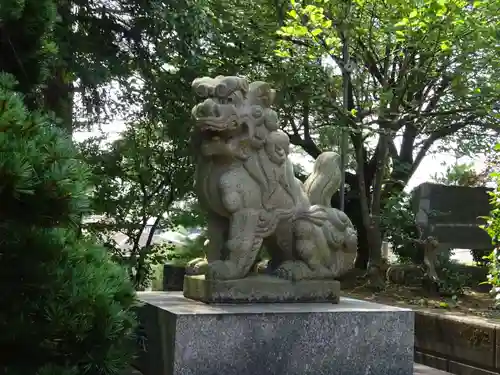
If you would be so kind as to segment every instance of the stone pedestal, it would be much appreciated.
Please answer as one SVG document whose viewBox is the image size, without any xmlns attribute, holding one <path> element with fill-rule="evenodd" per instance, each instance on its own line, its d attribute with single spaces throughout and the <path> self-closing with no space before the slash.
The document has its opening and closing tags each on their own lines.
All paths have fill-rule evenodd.
<svg viewBox="0 0 500 375">
<path fill-rule="evenodd" d="M 142 349 L 136 365 L 144 375 L 355 375 L 413 375 L 413 347 L 414 317 L 412 311 L 358 300 L 342 298 L 338 304 L 322 303 L 210 305 L 187 299 L 179 292 L 143 292 L 138 295 L 145 304 L 139 310 L 143 336 L 140 341 Z"/>
<path fill-rule="evenodd" d="M 238 303 L 269 303 L 304 302 L 323 302 L 338 303 L 340 294 L 340 282 L 336 280 L 315 280 L 289 281 L 276 277 L 263 275 L 251 276 L 242 279 L 230 280 L 208 280 L 202 275 L 200 276 L 184 276 L 184 282 L 183 293 L 186 298 L 212 304 L 223 303 L 233 304 Z"/>
</svg>

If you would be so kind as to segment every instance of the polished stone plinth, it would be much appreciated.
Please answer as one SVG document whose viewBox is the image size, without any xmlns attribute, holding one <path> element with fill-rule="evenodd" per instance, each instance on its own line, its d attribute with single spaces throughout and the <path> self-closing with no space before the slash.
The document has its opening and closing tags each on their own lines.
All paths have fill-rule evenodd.
<svg viewBox="0 0 500 375">
<path fill-rule="evenodd" d="M 187 298 L 211 304 L 224 303 L 276 303 L 299 302 L 323 302 L 338 303 L 340 294 L 340 282 L 335 280 L 313 280 L 291 281 L 267 275 L 262 275 L 250 276 L 242 279 L 230 280 L 207 280 L 203 274 L 199 276 L 185 276 L 184 281 L 183 294 Z"/>
<path fill-rule="evenodd" d="M 449 373 L 444 371 L 443 371 L 427 366 L 420 364 L 415 363 L 414 366 L 413 375 L 453 375 Z M 129 368 L 123 372 L 122 375 L 145 375 L 141 373 L 141 372 L 134 368 Z"/>
<path fill-rule="evenodd" d="M 413 375 L 413 349 L 414 317 L 412 311 L 358 300 L 342 298 L 338 304 L 322 303 L 210 305 L 187 299 L 179 292 L 142 292 L 138 297 L 145 303 L 138 312 L 142 324 L 141 351 L 136 365 L 144 375 L 356 375 Z"/>
</svg>

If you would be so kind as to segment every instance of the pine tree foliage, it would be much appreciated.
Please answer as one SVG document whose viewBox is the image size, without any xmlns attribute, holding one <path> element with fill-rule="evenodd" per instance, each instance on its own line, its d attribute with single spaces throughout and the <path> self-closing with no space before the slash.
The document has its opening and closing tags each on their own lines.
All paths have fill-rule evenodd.
<svg viewBox="0 0 500 375">
<path fill-rule="evenodd" d="M 58 52 L 58 48 L 53 38 L 53 28 L 58 16 L 55 0 L 1 0 L 0 5 L 0 72 L 7 72 L 15 76 L 17 81 L 16 90 L 25 94 L 24 102 L 30 109 L 36 108 L 40 97 L 40 92 L 44 87 L 40 84 L 48 78 Z"/>
<path fill-rule="evenodd" d="M 0 311 L 0 345 L 2 374 L 72 374 L 117 374 L 131 361 L 135 320 L 132 310 L 136 303 L 134 291 L 124 270 L 110 260 L 104 249 L 78 240 L 78 219 L 86 210 L 86 194 L 88 173 L 78 160 L 76 152 L 71 143 L 54 125 L 50 118 L 26 110 L 21 96 L 12 91 L 15 81 L 10 75 L 0 74 Z"/>
</svg>

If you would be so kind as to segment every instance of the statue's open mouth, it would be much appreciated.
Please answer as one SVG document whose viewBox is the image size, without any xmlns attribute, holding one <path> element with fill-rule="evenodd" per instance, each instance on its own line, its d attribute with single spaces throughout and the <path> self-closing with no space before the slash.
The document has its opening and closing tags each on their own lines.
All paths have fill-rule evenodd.
<svg viewBox="0 0 500 375">
<path fill-rule="evenodd" d="M 200 130 L 204 133 L 210 133 L 208 134 L 218 133 L 219 137 L 221 134 L 219 133 L 227 133 L 225 132 L 233 133 L 240 128 L 238 122 L 234 119 L 227 119 L 224 121 L 218 121 L 212 118 L 210 119 L 198 119 L 197 123 Z"/>
<path fill-rule="evenodd" d="M 226 156 L 240 158 L 244 158 L 239 149 L 238 146 L 242 136 L 244 136 L 242 127 L 233 124 L 224 128 L 219 127 L 205 126 L 200 129 L 203 141 L 202 142 L 201 151 L 204 156 Z"/>
</svg>

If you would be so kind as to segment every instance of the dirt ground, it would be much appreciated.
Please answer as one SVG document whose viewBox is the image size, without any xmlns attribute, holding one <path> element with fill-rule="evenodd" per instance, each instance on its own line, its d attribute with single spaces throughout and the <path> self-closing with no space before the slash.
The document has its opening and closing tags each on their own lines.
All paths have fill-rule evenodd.
<svg viewBox="0 0 500 375">
<path fill-rule="evenodd" d="M 500 310 L 493 308 L 493 297 L 487 293 L 482 293 L 470 290 L 466 290 L 464 295 L 457 297 L 442 297 L 436 294 L 428 293 L 421 288 L 409 287 L 390 284 L 386 284 L 386 288 L 380 292 L 374 292 L 363 283 L 359 281 L 358 285 L 345 285 L 342 289 L 343 295 L 347 297 L 356 298 L 379 303 L 397 306 L 414 308 L 419 307 L 439 310 L 439 309 L 462 314 L 473 315 L 493 319 L 500 319 Z"/>
</svg>

